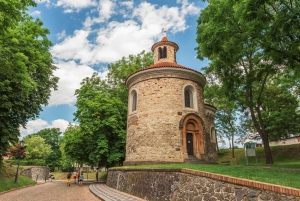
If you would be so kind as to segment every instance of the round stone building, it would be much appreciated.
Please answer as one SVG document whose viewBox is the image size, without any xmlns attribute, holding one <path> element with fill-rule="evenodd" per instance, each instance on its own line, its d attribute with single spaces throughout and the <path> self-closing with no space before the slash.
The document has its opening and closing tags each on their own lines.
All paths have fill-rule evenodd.
<svg viewBox="0 0 300 201">
<path fill-rule="evenodd" d="M 154 44 L 151 49 L 154 53 L 154 64 L 137 71 L 128 76 L 125 82 L 129 89 L 128 108 L 126 150 L 126 157 L 123 165 L 149 164 L 152 163 L 181 163 L 193 161 L 213 163 L 217 162 L 216 139 L 214 125 L 214 116 L 216 109 L 214 106 L 204 103 L 203 93 L 206 82 L 205 77 L 199 72 L 190 68 L 185 67 L 176 63 L 176 54 L 179 48 L 177 44 L 168 40 L 165 35 L 162 40 Z"/>
</svg>

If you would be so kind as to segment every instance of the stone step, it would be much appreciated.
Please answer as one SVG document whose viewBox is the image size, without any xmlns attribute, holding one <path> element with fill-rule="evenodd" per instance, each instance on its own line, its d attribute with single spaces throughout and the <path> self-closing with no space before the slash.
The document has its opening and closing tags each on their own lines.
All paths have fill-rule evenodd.
<svg viewBox="0 0 300 201">
<path fill-rule="evenodd" d="M 205 164 L 208 163 L 203 160 L 198 159 L 198 158 L 192 155 L 189 155 L 189 158 L 185 160 L 185 163 L 194 164 Z"/>
</svg>

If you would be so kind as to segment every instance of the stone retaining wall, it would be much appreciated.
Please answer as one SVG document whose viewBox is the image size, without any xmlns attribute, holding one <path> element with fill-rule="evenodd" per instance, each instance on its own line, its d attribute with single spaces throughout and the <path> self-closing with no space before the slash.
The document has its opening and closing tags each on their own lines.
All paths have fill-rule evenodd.
<svg viewBox="0 0 300 201">
<path fill-rule="evenodd" d="M 205 172 L 187 169 L 137 169 L 115 168 L 108 171 L 107 184 L 110 187 L 150 201 L 165 201 L 169 200 L 174 201 L 230 201 L 234 200 L 239 201 L 300 201 L 300 189 L 292 188 L 260 182 Z"/>
<path fill-rule="evenodd" d="M 37 180 L 35 179 L 41 180 L 45 180 L 46 177 L 48 179 L 49 172 L 49 168 L 48 167 L 40 166 L 36 166 L 34 167 L 30 167 L 22 170 L 21 174 L 32 179 L 33 180 Z"/>
</svg>

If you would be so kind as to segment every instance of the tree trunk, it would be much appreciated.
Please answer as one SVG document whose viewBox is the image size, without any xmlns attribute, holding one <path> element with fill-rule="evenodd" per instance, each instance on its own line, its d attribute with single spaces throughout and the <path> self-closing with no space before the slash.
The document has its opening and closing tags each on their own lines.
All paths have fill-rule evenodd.
<svg viewBox="0 0 300 201">
<path fill-rule="evenodd" d="M 231 142 L 232 140 L 231 144 L 232 142 L 232 158 L 235 158 L 234 149 L 234 135 L 232 135 Z"/>
<path fill-rule="evenodd" d="M 271 150 L 269 145 L 269 141 L 267 133 L 260 134 L 261 137 L 263 142 L 265 156 L 266 162 L 266 164 L 274 164 L 272 155 Z"/>
<path fill-rule="evenodd" d="M 219 150 L 217 136 L 216 139 L 216 145 L 217 153 L 220 154 L 220 151 Z"/>
</svg>

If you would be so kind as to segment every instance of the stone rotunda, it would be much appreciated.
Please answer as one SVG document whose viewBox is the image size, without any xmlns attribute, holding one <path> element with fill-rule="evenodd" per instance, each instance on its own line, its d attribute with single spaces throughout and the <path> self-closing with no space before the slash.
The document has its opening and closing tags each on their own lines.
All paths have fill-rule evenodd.
<svg viewBox="0 0 300 201">
<path fill-rule="evenodd" d="M 199 72 L 190 68 L 185 67 L 176 63 L 176 54 L 179 48 L 177 44 L 168 40 L 165 35 L 161 41 L 154 44 L 151 49 L 154 53 L 154 64 L 137 71 L 128 76 L 125 82 L 129 89 L 127 126 L 126 155 L 124 165 L 148 164 L 161 163 L 185 163 L 193 158 L 200 162 L 217 163 L 216 140 L 214 122 L 215 107 L 204 103 L 204 99 L 203 94 L 206 81 L 205 77 Z"/>
</svg>

